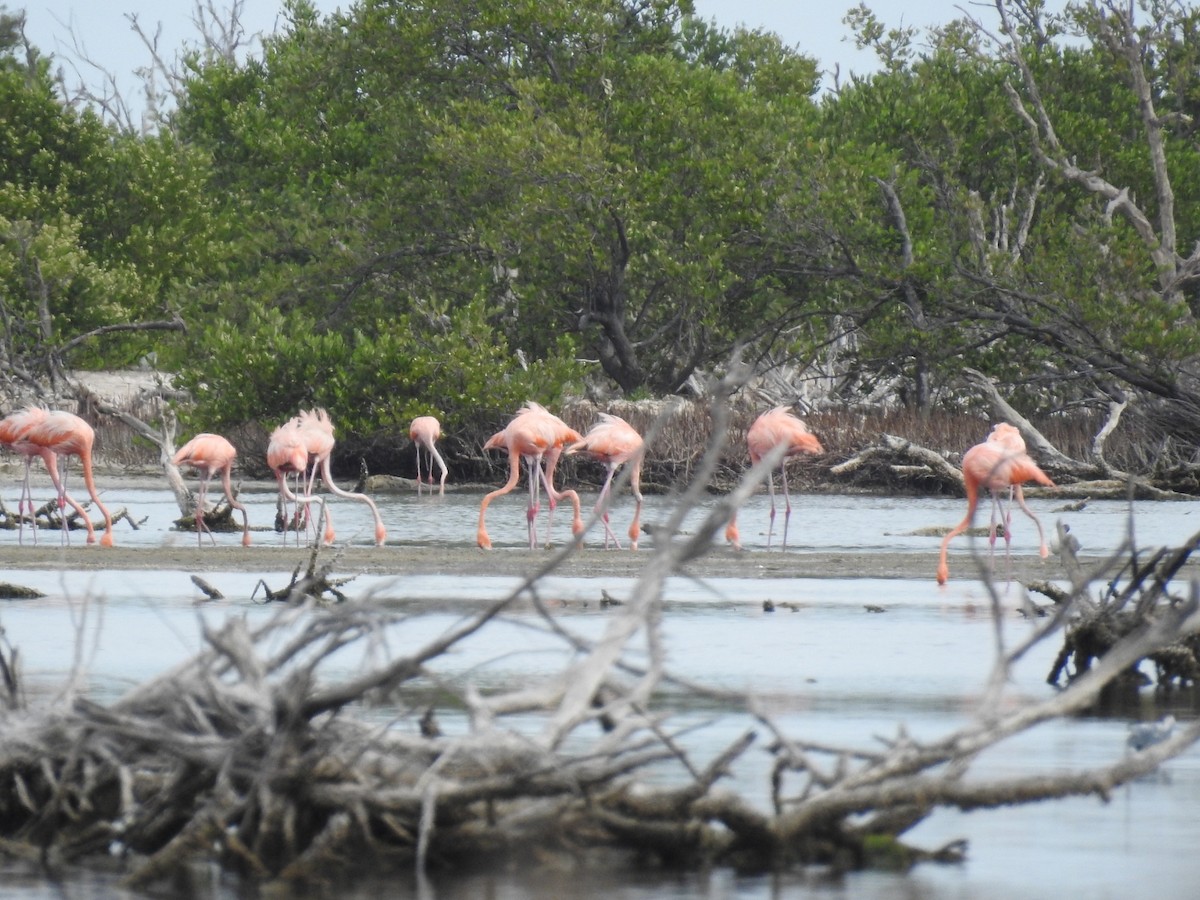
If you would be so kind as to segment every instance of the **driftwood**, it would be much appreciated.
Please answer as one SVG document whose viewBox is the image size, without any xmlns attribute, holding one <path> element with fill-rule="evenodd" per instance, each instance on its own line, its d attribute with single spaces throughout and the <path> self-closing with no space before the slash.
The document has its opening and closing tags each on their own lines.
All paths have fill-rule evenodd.
<svg viewBox="0 0 1200 900">
<path fill-rule="evenodd" d="M 203 516 L 205 531 L 212 532 L 242 532 L 242 524 L 235 519 L 232 508 L 226 499 L 222 499 L 212 508 L 204 511 Z M 196 518 L 194 507 L 193 512 L 178 518 L 173 523 L 176 528 L 182 531 L 196 531 Z M 241 491 L 235 489 L 235 498 Z"/>
<path fill-rule="evenodd" d="M 23 525 L 27 527 L 35 525 L 40 532 L 49 533 L 63 530 L 63 510 L 59 510 L 57 498 L 47 502 L 33 511 L 33 516 L 21 515 L 0 504 L 0 529 L 16 530 Z M 132 529 L 138 530 L 141 524 L 133 518 L 125 506 L 111 511 L 111 519 L 114 526 L 121 521 L 126 521 Z M 87 530 L 87 525 L 73 508 L 66 506 L 66 530 L 71 531 Z M 103 531 L 106 523 L 102 520 L 92 522 L 92 530 L 97 532 Z M 91 507 L 90 501 L 84 501 L 80 504 L 86 509 Z"/>
<path fill-rule="evenodd" d="M 920 484 L 927 488 L 949 492 L 961 492 L 963 488 L 962 474 L 949 460 L 939 453 L 894 435 L 882 434 L 878 441 L 844 462 L 831 467 L 830 474 L 851 479 L 865 475 L 868 481 L 875 483 L 890 481 L 909 485 Z"/>
<path fill-rule="evenodd" d="M 288 585 L 281 589 L 274 590 L 267 585 L 265 581 L 260 579 L 251 596 L 251 601 L 256 599 L 261 587 L 265 602 L 303 603 L 312 601 L 319 602 L 329 596 L 339 603 L 344 602 L 349 598 L 339 589 L 354 579 L 351 578 L 337 579 L 330 578 L 337 558 L 318 566 L 318 561 L 321 547 L 318 541 L 312 549 L 306 566 L 299 566 L 293 571 Z"/>
<path fill-rule="evenodd" d="M 190 577 L 194 585 L 211 600 L 221 600 L 226 599 L 223 593 L 213 586 L 208 581 L 193 573 Z"/>
<path fill-rule="evenodd" d="M 1128 557 L 1109 581 L 1098 601 L 1079 604 L 1079 615 L 1066 628 L 1061 649 L 1047 678 L 1049 683 L 1071 682 L 1089 672 L 1094 662 L 1105 658 L 1119 645 L 1179 609 L 1195 602 L 1195 595 L 1200 588 L 1193 580 L 1186 593 L 1172 589 L 1175 578 L 1200 544 L 1200 532 L 1180 547 L 1143 554 L 1130 547 Z M 1149 662 L 1155 669 L 1153 682 L 1160 687 L 1200 683 L 1200 631 L 1183 631 L 1174 640 L 1133 661 L 1121 677 L 1124 682 L 1139 685 L 1152 681 L 1138 666 L 1143 662 Z M 1056 602 L 1064 602 L 1060 595 Z"/>
<path fill-rule="evenodd" d="M 290 884 L 320 884 L 365 869 L 535 864 L 549 857 L 574 866 L 639 861 L 685 869 L 718 864 L 755 872 L 811 864 L 837 869 L 870 864 L 880 852 L 890 860 L 961 859 L 962 843 L 925 851 L 903 845 L 902 835 L 939 807 L 973 810 L 1086 794 L 1108 798 L 1115 787 L 1150 771 L 1200 740 L 1200 723 L 1177 729 L 1164 739 L 1077 772 L 965 778 L 984 750 L 1046 721 L 1080 712 L 1139 660 L 1173 647 L 1200 628 L 1199 591 L 1165 602 L 1178 569 L 1161 556 L 1154 579 L 1166 578 L 1146 625 L 1118 638 L 1060 691 L 1038 701 L 1009 702 L 1010 669 L 1033 645 L 1061 632 L 1089 604 L 1088 585 L 1105 573 L 1081 574 L 1062 603 L 1009 639 L 998 588 L 985 581 L 992 603 L 997 658 L 975 715 L 949 735 L 917 740 L 900 725 L 891 739 L 856 748 L 788 732 L 749 697 L 741 701 L 758 723 L 705 760 L 695 757 L 689 727 L 673 724 L 670 702 L 711 691 L 673 677 L 666 666 L 661 631 L 664 581 L 710 549 L 731 514 L 780 461 L 771 453 L 688 534 L 680 534 L 684 518 L 699 504 L 722 449 L 716 442 L 705 453 L 700 473 L 655 537 L 635 587 L 605 608 L 605 629 L 595 638 L 575 633 L 543 605 L 539 582 L 575 550 L 568 544 L 501 601 L 462 619 L 420 645 L 408 638 L 412 615 L 369 602 L 290 602 L 257 626 L 238 616 L 205 631 L 202 652 L 106 706 L 75 695 L 59 706 L 29 708 L 21 694 L 15 650 L 0 646 L 0 840 L 52 868 L 99 857 L 122 866 L 129 887 L 163 884 L 187 864 L 208 860 L 285 891 Z M 539 626 L 563 648 L 563 667 L 519 684 L 482 686 L 440 672 L 461 645 L 502 618 L 519 602 L 542 612 Z M 766 804 L 756 804 L 721 784 L 755 747 L 772 757 Z M 315 550 L 304 575 L 285 591 L 295 601 L 298 584 L 321 573 Z M 390 719 L 359 715 L 362 709 L 383 704 Z M 717 433 L 724 432 L 724 406 L 713 410 Z"/>
</svg>

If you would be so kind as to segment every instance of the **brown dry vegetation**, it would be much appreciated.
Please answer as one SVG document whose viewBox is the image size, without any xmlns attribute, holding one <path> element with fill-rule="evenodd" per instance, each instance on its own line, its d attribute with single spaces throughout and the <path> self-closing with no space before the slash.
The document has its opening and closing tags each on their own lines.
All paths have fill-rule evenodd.
<svg viewBox="0 0 1200 900">
<path fill-rule="evenodd" d="M 949 409 L 924 416 L 905 408 L 844 408 L 819 409 L 802 415 L 827 451 L 822 457 L 790 460 L 789 473 L 796 487 L 809 491 L 877 490 L 901 493 L 957 493 L 958 487 L 931 473 L 912 471 L 902 474 L 883 464 L 864 467 L 851 479 L 831 475 L 830 470 L 876 444 L 882 435 L 892 435 L 938 453 L 956 466 L 965 450 L 985 438 L 995 420 L 986 413 Z M 637 401 L 614 400 L 601 404 L 583 400 L 570 401 L 553 410 L 578 431 L 585 432 L 603 411 L 625 418 L 650 440 L 642 486 L 651 493 L 678 490 L 690 483 L 703 452 L 714 434 L 710 405 L 697 399 L 672 398 Z M 1128 411 L 1106 442 L 1106 458 L 1113 468 L 1142 476 L 1162 488 L 1189 494 L 1200 493 L 1194 447 L 1147 443 L 1144 434 L 1164 432 L 1151 426 L 1158 411 L 1148 408 Z M 335 468 L 343 478 L 353 478 L 364 464 L 371 473 L 412 477 L 413 456 L 407 434 L 366 445 L 354 435 L 339 434 L 339 451 L 335 451 Z M 494 482 L 506 465 L 500 454 L 485 454 L 481 448 L 486 439 L 506 424 L 506 415 L 480 421 L 473 432 L 445 435 L 442 445 L 455 482 Z M 154 471 L 159 467 L 159 451 L 121 422 L 83 409 L 81 413 L 96 425 L 98 462 L 111 468 Z M 1085 409 L 1033 420 L 1032 424 L 1066 457 L 1084 462 L 1092 458 L 1092 443 L 1104 420 L 1099 411 Z M 748 465 L 744 435 L 752 422 L 769 404 L 752 404 L 743 397 L 732 402 L 726 443 L 709 486 L 716 491 L 728 491 Z M 240 451 L 239 467 L 246 478 L 270 478 L 264 459 L 268 433 L 278 422 L 252 422 L 226 432 Z M 169 410 L 159 391 L 148 386 L 112 397 L 115 406 L 156 427 Z M 564 475 L 573 482 L 600 483 L 604 470 L 596 464 L 567 458 L 560 463 Z"/>
<path fill-rule="evenodd" d="M 902 410 L 824 410 L 803 416 L 826 449 L 824 456 L 787 461 L 793 485 L 808 491 L 878 490 L 899 493 L 952 493 L 959 489 L 933 474 L 899 477 L 885 466 L 871 467 L 852 480 L 835 478 L 828 471 L 874 444 L 881 434 L 891 434 L 938 452 L 957 465 L 963 452 L 987 436 L 993 422 L 985 416 L 951 412 L 925 416 Z M 587 431 L 601 411 L 618 415 L 650 438 L 642 488 L 649 492 L 667 492 L 689 483 L 713 431 L 712 416 L 704 402 L 682 401 L 613 401 L 601 405 L 579 400 L 554 411 L 579 432 Z M 1186 493 L 1200 492 L 1200 483 L 1181 453 L 1140 444 L 1134 420 L 1127 421 L 1109 438 L 1108 455 L 1117 468 L 1149 475 L 1162 486 Z M 503 419 L 482 425 L 477 433 L 445 437 L 446 461 L 456 482 L 491 482 L 502 476 L 506 463 L 500 454 L 485 455 L 481 444 L 506 423 Z M 101 419 L 96 421 L 98 454 L 108 466 L 131 469 L 156 469 L 158 453 L 119 422 Z M 343 438 L 337 469 L 344 478 L 353 478 L 364 459 L 373 474 L 413 476 L 413 453 L 408 437 L 397 434 L 390 450 L 355 454 L 354 437 Z M 1092 440 L 1101 425 L 1098 415 L 1081 414 L 1034 422 L 1056 448 L 1077 461 L 1090 457 Z M 744 435 L 762 408 L 733 407 L 727 442 L 712 481 L 713 491 L 727 491 L 748 466 Z M 240 468 L 248 478 L 270 478 L 264 457 L 269 426 L 253 422 L 227 433 L 240 450 Z M 600 485 L 605 472 L 598 464 L 567 458 L 559 465 L 566 479 Z M 149 401 L 131 403 L 131 412 L 153 422 L 158 413 Z"/>
</svg>

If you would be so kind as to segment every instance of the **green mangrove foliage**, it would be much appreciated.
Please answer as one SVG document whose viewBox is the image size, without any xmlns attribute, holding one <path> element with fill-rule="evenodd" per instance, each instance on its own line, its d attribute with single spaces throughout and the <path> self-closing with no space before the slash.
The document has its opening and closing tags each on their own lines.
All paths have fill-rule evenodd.
<svg viewBox="0 0 1200 900">
<path fill-rule="evenodd" d="M 982 369 L 1032 414 L 1125 404 L 1183 411 L 1154 419 L 1169 439 L 1200 435 L 1198 221 L 1197 11 L 1170 2 L 1144 22 L 1109 0 L 1075 3 L 1051 17 L 1040 3 L 995 4 L 986 23 L 964 17 L 923 34 L 885 27 L 864 5 L 847 17 L 862 43 L 880 53 L 881 70 L 819 92 L 821 64 L 762 31 L 725 31 L 695 18 L 688 0 L 513 3 L 509 0 L 362 0 L 325 17 L 305 0 L 293 0 L 260 54 L 236 63 L 194 54 L 174 111 L 159 134 L 130 135 L 56 98 L 45 62 L 8 29 L 0 75 L 0 267 L 9 361 L 34 368 L 45 346 L 67 347 L 73 365 L 125 365 L 152 351 L 197 397 L 190 418 L 203 427 L 282 419 L 304 404 L 323 404 L 361 442 L 386 441 L 415 413 L 432 412 L 482 438 L 525 398 L 553 401 L 598 381 L 631 397 L 670 393 L 724 364 L 735 347 L 752 363 L 826 375 L 835 401 L 898 399 L 923 413 L 962 399 L 962 368 Z M 104 331 L 106 325 L 179 316 L 188 332 Z"/>
</svg>

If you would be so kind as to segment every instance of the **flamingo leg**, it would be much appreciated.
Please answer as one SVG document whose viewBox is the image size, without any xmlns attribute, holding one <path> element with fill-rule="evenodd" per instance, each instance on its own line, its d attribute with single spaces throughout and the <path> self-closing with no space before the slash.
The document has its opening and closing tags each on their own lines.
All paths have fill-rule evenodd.
<svg viewBox="0 0 1200 900">
<path fill-rule="evenodd" d="M 242 542 L 243 546 L 250 546 L 251 541 L 248 529 L 248 514 L 245 505 L 236 500 L 232 491 L 230 469 L 227 467 L 222 470 L 222 484 L 224 492 L 230 507 L 241 511 L 243 518 L 243 537 Z"/>
<path fill-rule="evenodd" d="M 1004 531 L 1006 585 L 1010 585 L 1012 578 L 1011 547 L 1011 524 L 1012 518 L 1011 505 L 1015 487 L 1010 485 L 1009 490 L 1009 497 L 1007 502 L 1001 501 L 1002 513 L 1002 520 Z"/>
<path fill-rule="evenodd" d="M 69 517 L 66 513 L 66 507 L 70 506 L 75 513 L 79 515 L 85 525 L 88 537 L 86 542 L 90 544 L 95 543 L 95 533 L 89 516 L 84 508 L 69 494 L 66 484 L 67 467 L 64 460 L 63 471 L 59 472 L 55 457 L 51 454 L 44 458 L 57 494 L 57 504 L 59 512 L 62 531 L 62 542 L 70 545 L 70 532 Z"/>
<path fill-rule="evenodd" d="M 725 529 L 725 535 L 726 541 L 732 545 L 735 550 L 741 550 L 740 535 L 737 525 L 737 510 L 735 509 Z"/>
<path fill-rule="evenodd" d="M 583 525 L 580 502 L 577 491 L 571 490 L 557 490 L 554 486 L 554 477 L 557 465 L 564 448 L 560 445 L 554 445 L 546 452 L 544 465 L 545 471 L 544 484 L 547 492 L 549 509 L 546 541 L 545 546 L 549 546 L 552 540 L 551 530 L 553 513 L 559 501 L 565 497 L 571 501 L 573 515 L 571 529 L 573 535 L 577 536 L 583 533 Z"/>
<path fill-rule="evenodd" d="M 605 532 L 605 550 L 609 549 L 610 541 L 617 550 L 622 549 L 619 540 L 610 527 L 610 517 L 607 503 L 614 474 L 617 466 L 607 464 L 608 474 L 600 492 L 594 509 L 603 524 Z"/>
<path fill-rule="evenodd" d="M 492 545 L 485 524 L 485 516 L 487 508 L 494 498 L 511 492 L 515 487 L 519 479 L 520 471 L 519 455 L 510 449 L 510 473 L 508 481 L 500 488 L 487 494 L 481 503 L 477 531 L 477 545 L 484 549 L 490 549 Z"/>
<path fill-rule="evenodd" d="M 1042 526 L 1039 519 L 1036 516 L 1027 506 L 1023 495 L 1023 491 L 1020 485 L 1015 485 L 1014 490 L 1015 498 L 1020 507 L 1034 523 L 1037 529 L 1039 536 L 1039 556 L 1044 559 L 1048 556 L 1048 547 L 1046 543 Z"/>
<path fill-rule="evenodd" d="M 300 506 L 304 506 L 307 519 L 308 507 L 312 504 L 318 504 L 320 508 L 318 516 L 314 523 L 318 532 L 323 521 L 325 525 L 325 543 L 330 545 L 333 541 L 333 529 L 328 514 L 327 504 L 324 499 L 316 496 L 303 496 L 295 494 L 288 488 L 284 472 L 280 472 L 277 476 L 281 492 L 286 500 Z M 297 541 L 299 540 L 297 528 Z"/>
<path fill-rule="evenodd" d="M 313 500 L 301 501 L 298 495 L 291 490 L 287 484 L 288 472 L 280 471 L 277 475 L 279 494 L 277 505 L 277 520 L 281 523 L 284 544 L 287 545 L 288 531 L 295 532 L 296 546 L 300 547 L 300 532 L 302 528 L 307 532 L 309 521 L 308 506 Z M 298 477 L 297 473 L 290 473 Z"/>
<path fill-rule="evenodd" d="M 789 522 L 792 511 L 792 507 L 790 501 L 790 494 L 788 484 L 785 460 L 781 465 L 781 478 L 783 490 L 785 508 L 783 532 L 781 544 L 781 549 L 785 549 Z"/>
<path fill-rule="evenodd" d="M 201 471 L 200 483 L 197 498 L 197 503 L 194 518 L 198 539 L 198 547 L 202 546 L 202 538 L 204 531 L 209 533 L 211 543 L 215 546 L 215 537 L 205 521 L 205 514 L 206 504 L 205 500 L 210 473 L 206 469 Z"/>
<path fill-rule="evenodd" d="M 296 545 L 300 546 L 300 530 L 303 525 L 306 544 L 310 539 L 314 542 L 319 540 L 321 522 L 313 519 L 311 512 L 311 504 L 314 497 L 315 481 L 317 467 L 314 463 L 310 474 L 309 470 L 293 473 L 296 479 L 296 488 L 294 493 Z M 326 501 L 322 501 L 320 509 L 327 529 L 331 527 L 331 522 Z"/>
<path fill-rule="evenodd" d="M 1002 520 L 1003 516 L 997 514 L 1001 512 L 997 494 L 993 491 L 992 498 L 989 525 L 989 543 L 991 559 L 994 567 L 994 549 L 997 537 L 997 523 Z"/>
<path fill-rule="evenodd" d="M 546 546 L 549 546 L 552 539 L 552 531 L 553 517 L 560 495 L 553 487 L 553 478 L 562 449 L 560 446 L 551 446 L 546 452 L 542 468 L 543 474 L 542 480 L 546 489 L 548 510 L 546 538 Z"/>
<path fill-rule="evenodd" d="M 999 492 L 993 489 L 991 493 L 991 509 L 989 529 L 989 568 L 991 572 L 995 573 L 995 548 L 998 524 L 1003 527 L 1005 546 L 1005 562 L 1006 580 L 1011 583 L 1011 539 L 1009 523 L 1011 519 L 1010 513 Z"/>
<path fill-rule="evenodd" d="M 639 458 L 634 464 L 633 472 L 630 481 L 631 490 L 635 497 L 636 501 L 634 517 L 628 532 L 631 550 L 636 551 L 638 547 L 638 541 L 640 533 L 640 519 L 643 503 L 643 497 L 640 489 L 641 459 Z"/>
<path fill-rule="evenodd" d="M 540 508 L 540 495 L 541 483 L 546 477 L 541 465 L 541 456 L 528 457 L 529 504 L 527 508 L 527 525 L 530 549 L 536 549 L 537 543 L 536 516 Z M 553 497 L 551 495 L 550 506 L 552 512 L 554 503 Z"/>
<path fill-rule="evenodd" d="M 943 585 L 947 582 L 949 573 L 947 557 L 949 543 L 953 538 L 967 529 L 973 522 L 978 502 L 978 486 L 972 478 L 967 477 L 965 481 L 968 503 L 968 508 L 963 520 L 944 536 L 941 546 L 937 578 L 938 585 Z"/>
<path fill-rule="evenodd" d="M 37 546 L 37 531 L 36 514 L 33 501 L 30 481 L 32 457 L 26 455 L 24 463 L 25 470 L 21 496 L 18 505 L 19 543 L 23 544 L 24 510 L 28 508 L 30 519 L 34 545 Z"/>
<path fill-rule="evenodd" d="M 549 506 L 553 509 L 561 499 L 566 498 L 571 501 L 573 518 L 571 528 L 572 534 L 578 541 L 583 531 L 583 524 L 581 512 L 581 502 L 576 490 L 556 490 L 553 485 L 553 467 L 549 466 L 543 473 L 542 481 L 547 493 Z M 548 519 L 548 528 L 545 547 L 550 547 L 551 539 L 549 531 L 550 524 Z M 556 448 L 560 453 L 562 448 Z"/>
<path fill-rule="evenodd" d="M 775 491 L 772 471 L 767 480 L 769 490 L 770 500 L 770 510 L 767 548 L 769 549 L 771 545 L 776 514 Z"/>
</svg>

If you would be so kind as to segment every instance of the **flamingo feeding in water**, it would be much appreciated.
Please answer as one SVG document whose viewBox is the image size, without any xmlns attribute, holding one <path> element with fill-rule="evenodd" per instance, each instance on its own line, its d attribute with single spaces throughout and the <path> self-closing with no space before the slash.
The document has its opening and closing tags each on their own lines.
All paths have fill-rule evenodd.
<svg viewBox="0 0 1200 900">
<path fill-rule="evenodd" d="M 989 541 L 994 554 L 996 532 L 997 510 L 1002 506 L 999 494 L 1007 488 L 1010 492 L 1010 506 L 1002 511 L 1005 527 L 1006 557 L 1010 543 L 1011 499 L 1015 498 L 1022 510 L 1033 520 L 1038 531 L 1040 544 L 1039 553 L 1042 558 L 1049 556 L 1041 523 L 1026 504 L 1021 485 L 1029 480 L 1052 488 L 1054 484 L 1025 451 L 1025 444 L 1016 428 L 1004 422 L 995 427 L 987 440 L 970 448 L 964 455 L 962 469 L 968 504 L 966 515 L 944 538 L 941 545 L 937 577 L 938 585 L 945 585 L 949 576 L 947 554 L 950 540 L 971 526 L 978 504 L 980 488 L 985 489 L 992 495 L 992 515 Z"/>
<path fill-rule="evenodd" d="M 288 513 L 288 503 L 294 503 L 298 506 L 316 503 L 320 506 L 325 529 L 322 542 L 327 546 L 333 543 L 335 535 L 328 517 L 324 499 L 309 495 L 298 496 L 291 491 L 287 484 L 287 478 L 292 475 L 302 478 L 307 476 L 309 457 L 308 446 L 301 431 L 298 416 L 276 429 L 270 436 L 267 451 L 267 461 L 277 480 L 279 495 L 278 505 L 279 519 L 283 524 L 285 538 L 291 519 Z M 297 544 L 300 536 L 297 531 Z"/>
<path fill-rule="evenodd" d="M 485 524 L 486 510 L 494 498 L 513 491 L 519 479 L 521 459 L 527 462 L 529 481 L 529 502 L 526 515 L 530 549 L 537 547 L 535 518 L 540 506 L 540 488 L 545 485 L 552 513 L 557 500 L 567 496 L 573 503 L 572 533 L 581 534 L 583 526 L 578 495 L 574 490 L 558 491 L 553 487 L 553 472 L 565 445 L 581 441 L 583 437 L 537 403 L 528 402 L 514 417 L 504 429 L 491 437 L 484 445 L 485 450 L 506 449 L 509 455 L 510 475 L 505 485 L 486 495 L 481 504 L 477 532 L 477 545 L 488 550 L 492 545 Z M 547 543 L 550 539 L 548 522 Z"/>
<path fill-rule="evenodd" d="M 386 540 L 386 530 L 375 503 L 365 494 L 346 491 L 337 486 L 332 477 L 330 467 L 330 459 L 335 442 L 333 425 L 326 410 L 320 408 L 308 411 L 301 411 L 297 418 L 299 430 L 307 448 L 310 470 L 306 482 L 306 495 L 311 496 L 318 470 L 331 493 L 341 497 L 365 503 L 370 509 L 375 521 L 374 539 L 377 546 L 382 546 Z M 333 539 L 328 537 L 332 532 L 327 505 L 325 511 L 328 543 Z"/>
<path fill-rule="evenodd" d="M 594 508 L 605 528 L 605 550 L 611 541 L 619 551 L 620 542 L 610 528 L 608 506 L 610 489 L 616 470 L 625 463 L 631 463 L 630 488 L 636 500 L 634 517 L 628 533 L 632 550 L 637 550 L 643 498 L 640 488 L 640 479 L 645 450 L 644 438 L 627 422 L 616 415 L 601 413 L 600 419 L 581 440 L 572 444 L 564 451 L 568 454 L 578 453 L 605 464 L 607 475 Z"/>
<path fill-rule="evenodd" d="M 820 442 L 803 421 L 794 415 L 786 405 L 782 405 L 760 415 L 751 426 L 747 434 L 747 443 L 751 465 L 755 465 L 774 449 L 781 446 L 785 448 L 780 464 L 782 486 L 785 500 L 785 518 L 781 546 L 786 546 L 787 530 L 791 512 L 790 495 L 788 486 L 786 464 L 788 459 L 799 454 L 822 454 L 824 450 Z M 736 522 L 737 514 L 735 510 L 726 529 L 726 540 L 737 549 L 741 549 L 740 536 Z M 772 471 L 767 480 L 771 501 L 768 547 L 770 547 L 776 514 L 775 493 Z"/>
<path fill-rule="evenodd" d="M 198 537 L 198 545 L 202 545 L 202 533 L 207 530 L 214 545 L 216 540 L 205 522 L 205 499 L 208 483 L 214 474 L 220 473 L 225 496 L 231 508 L 240 510 L 243 517 L 243 546 L 250 546 L 251 540 L 248 529 L 248 517 L 246 507 L 234 497 L 231 485 L 231 471 L 237 452 L 231 443 L 221 435 L 209 433 L 201 433 L 192 438 L 172 457 L 175 466 L 187 466 L 199 472 L 200 484 L 196 499 L 195 524 Z"/>
<path fill-rule="evenodd" d="M 23 527 L 27 508 L 31 524 L 34 544 L 37 544 L 37 529 L 35 508 L 32 499 L 30 480 L 32 459 L 36 456 L 44 458 L 53 454 L 41 447 L 28 441 L 26 435 L 29 429 L 45 418 L 48 412 L 45 408 L 32 405 L 14 412 L 0 420 L 0 446 L 4 446 L 21 455 L 24 463 L 24 476 L 21 493 L 18 503 L 18 519 L 19 543 L 23 543 Z M 46 463 L 48 470 L 53 459 Z"/>
<path fill-rule="evenodd" d="M 55 457 L 74 455 L 80 457 L 85 485 L 92 500 L 103 515 L 106 530 L 99 543 L 105 547 L 113 547 L 112 518 L 110 512 L 100 499 L 94 483 L 92 454 L 95 436 L 93 428 L 79 416 L 63 411 L 52 411 L 25 432 L 25 440 L 47 452 L 40 452 L 56 488 L 60 515 L 68 504 L 83 518 L 88 533 L 87 544 L 95 543 L 95 532 L 89 517 L 80 505 L 68 493 L 65 486 L 65 477 L 60 477 Z M 67 519 L 63 513 L 64 538 L 68 530 Z"/>
<path fill-rule="evenodd" d="M 432 416 L 420 416 L 413 419 L 408 433 L 416 448 L 416 477 L 419 494 L 422 486 L 422 459 L 423 451 L 428 460 L 428 479 L 432 493 L 433 475 L 433 464 L 436 460 L 441 473 L 439 493 L 444 495 L 444 488 L 447 476 L 447 467 L 435 444 L 441 436 L 441 428 L 439 420 Z"/>
</svg>

